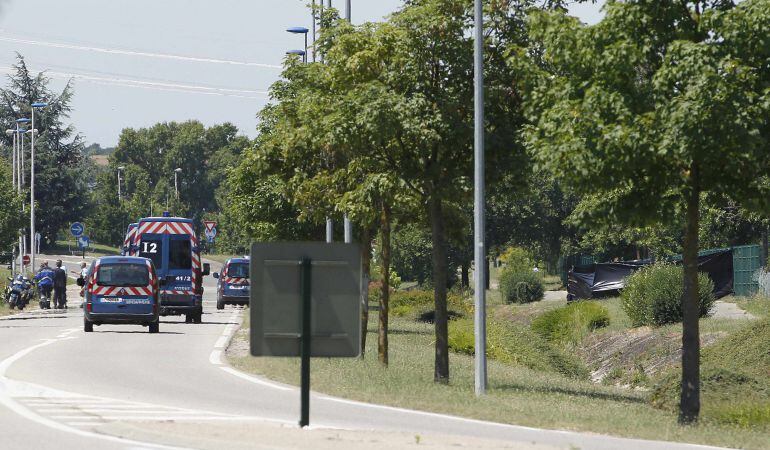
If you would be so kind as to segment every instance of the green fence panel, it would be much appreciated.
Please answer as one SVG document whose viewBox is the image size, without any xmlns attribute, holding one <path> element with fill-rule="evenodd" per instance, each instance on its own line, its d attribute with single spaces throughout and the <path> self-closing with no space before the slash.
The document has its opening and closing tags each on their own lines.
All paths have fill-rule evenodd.
<svg viewBox="0 0 770 450">
<path fill-rule="evenodd" d="M 759 245 L 747 245 L 741 246 L 733 247 L 734 291 L 735 295 L 740 296 L 747 296 L 754 295 L 758 289 L 758 284 L 754 276 L 756 272 L 761 266 L 761 249 Z"/>
</svg>

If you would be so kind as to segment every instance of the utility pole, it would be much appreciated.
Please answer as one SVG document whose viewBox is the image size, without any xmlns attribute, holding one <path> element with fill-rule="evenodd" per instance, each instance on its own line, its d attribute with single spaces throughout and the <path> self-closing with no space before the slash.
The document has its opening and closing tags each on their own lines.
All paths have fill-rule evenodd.
<svg viewBox="0 0 770 450">
<path fill-rule="evenodd" d="M 350 22 L 351 22 L 351 0 L 346 0 L 346 12 L 345 16 L 347 21 Z"/>
<path fill-rule="evenodd" d="M 485 283 L 487 266 L 485 262 L 486 255 L 485 242 L 485 212 L 484 133 L 484 87 L 483 64 L 483 15 L 482 0 L 475 0 L 474 9 L 474 109 L 474 242 L 475 277 L 474 281 L 475 321 L 475 392 L 477 396 L 485 395 L 487 387 L 486 331 L 486 314 Z"/>
</svg>

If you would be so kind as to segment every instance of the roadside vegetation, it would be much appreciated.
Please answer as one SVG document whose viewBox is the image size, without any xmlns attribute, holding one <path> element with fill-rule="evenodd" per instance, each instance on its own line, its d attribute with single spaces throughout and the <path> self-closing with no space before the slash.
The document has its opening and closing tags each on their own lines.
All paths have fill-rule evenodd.
<svg viewBox="0 0 770 450">
<path fill-rule="evenodd" d="M 387 368 L 370 356 L 377 351 L 377 327 L 369 326 L 365 359 L 314 359 L 312 363 L 312 389 L 325 393 L 357 400 L 527 426 L 587 431 L 639 438 L 673 440 L 723 446 L 764 449 L 770 437 L 770 424 L 766 420 L 768 402 L 766 384 L 770 327 L 767 322 L 705 318 L 701 319 L 704 341 L 704 402 L 701 422 L 696 426 L 683 427 L 676 425 L 679 350 L 681 346 L 681 325 L 673 324 L 657 327 L 632 327 L 619 298 L 573 302 L 549 300 L 525 304 L 494 303 L 490 307 L 488 322 L 489 394 L 479 399 L 473 393 L 473 330 L 471 298 L 450 294 L 450 311 L 457 312 L 449 322 L 449 342 L 451 350 L 452 380 L 447 386 L 430 383 L 433 330 L 422 318 L 430 309 L 430 292 L 414 290 L 393 292 L 390 325 L 390 359 Z M 238 369 L 294 385 L 299 383 L 299 361 L 291 358 L 254 358 L 247 355 L 248 317 L 227 352 L 229 362 Z M 738 345 L 747 350 L 740 356 L 734 350 Z"/>
</svg>

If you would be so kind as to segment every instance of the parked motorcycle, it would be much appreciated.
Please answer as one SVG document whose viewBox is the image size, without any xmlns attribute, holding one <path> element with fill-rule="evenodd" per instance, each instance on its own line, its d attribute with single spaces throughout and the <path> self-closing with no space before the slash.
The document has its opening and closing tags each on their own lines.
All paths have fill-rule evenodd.
<svg viewBox="0 0 770 450">
<path fill-rule="evenodd" d="M 28 278 L 18 274 L 15 278 L 9 278 L 7 279 L 13 283 L 9 286 L 9 291 L 6 300 L 11 309 L 17 308 L 21 311 L 28 304 L 31 293 L 32 284 Z"/>
</svg>

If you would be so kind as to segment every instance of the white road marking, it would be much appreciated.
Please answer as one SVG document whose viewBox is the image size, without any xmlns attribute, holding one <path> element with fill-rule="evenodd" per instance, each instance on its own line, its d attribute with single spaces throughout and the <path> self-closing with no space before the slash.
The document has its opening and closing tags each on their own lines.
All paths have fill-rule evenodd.
<svg viewBox="0 0 770 450">
<path fill-rule="evenodd" d="M 182 449 L 184 448 L 144 442 L 91 432 L 67 425 L 37 414 L 13 398 L 10 391 L 9 386 L 14 386 L 18 388 L 29 383 L 22 383 L 8 379 L 5 375 L 11 365 L 28 354 L 40 348 L 56 343 L 63 339 L 46 339 L 44 342 L 27 347 L 0 361 L 0 404 L 24 418 L 53 429 L 87 438 L 104 440 L 126 445 L 133 445 L 159 449 Z M 28 386 L 28 390 L 35 390 L 34 386 Z M 94 417 L 85 417 L 89 420 L 94 420 Z"/>
<path fill-rule="evenodd" d="M 222 364 L 221 360 L 221 356 L 222 350 L 216 349 L 211 352 L 209 359 L 209 362 L 214 365 L 220 365 Z"/>
<path fill-rule="evenodd" d="M 255 384 L 259 384 L 265 386 L 279 390 L 288 391 L 296 390 L 296 388 L 285 386 L 275 383 L 259 378 L 251 376 L 232 368 L 228 366 L 220 366 L 220 369 L 235 376 Z"/>
</svg>

